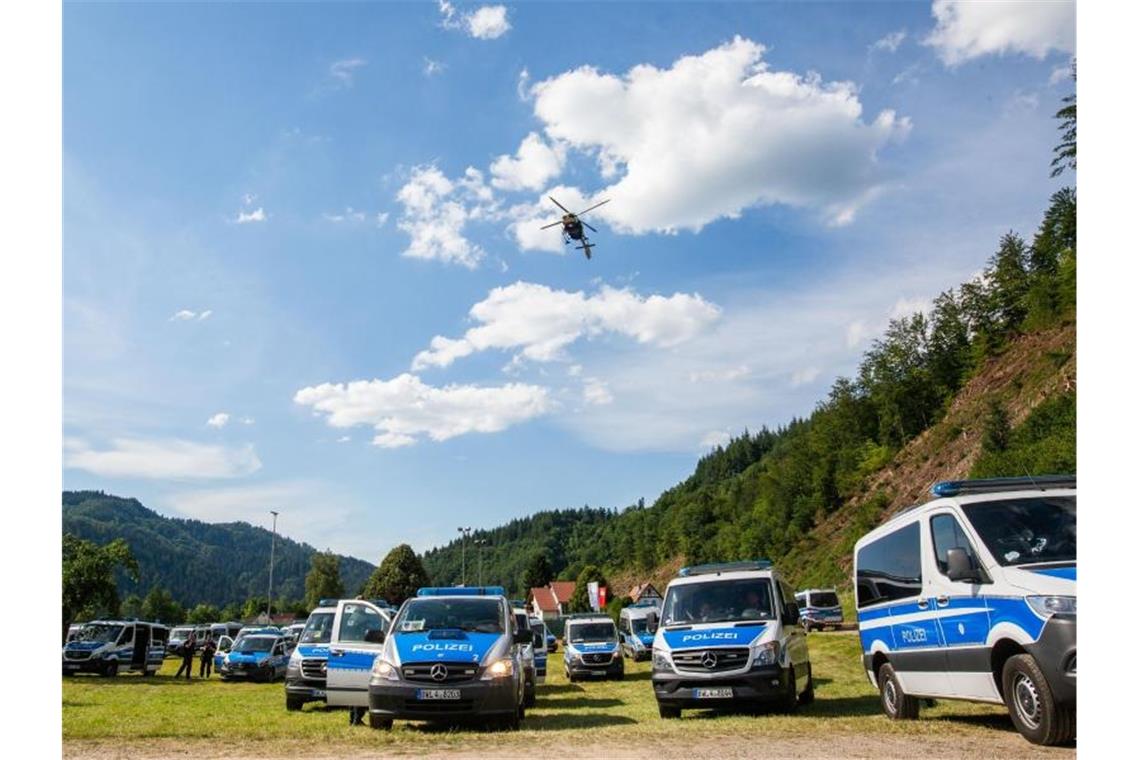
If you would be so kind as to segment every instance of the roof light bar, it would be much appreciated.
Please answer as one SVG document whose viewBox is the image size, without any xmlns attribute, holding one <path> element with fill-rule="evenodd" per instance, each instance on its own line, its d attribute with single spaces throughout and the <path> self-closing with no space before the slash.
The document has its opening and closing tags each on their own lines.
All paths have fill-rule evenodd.
<svg viewBox="0 0 1140 760">
<path fill-rule="evenodd" d="M 505 596 L 505 589 L 500 586 L 464 586 L 462 587 L 422 587 L 417 592 L 417 596 L 421 597 L 444 596 Z"/>
<path fill-rule="evenodd" d="M 945 497 L 1022 490 L 1043 490 L 1047 488 L 1076 488 L 1076 475 L 1042 475 L 1030 477 L 1009 477 L 953 481 L 943 481 L 935 484 L 930 490 L 935 497 Z"/>
<path fill-rule="evenodd" d="M 763 559 L 733 562 L 705 564 L 688 567 L 682 567 L 678 573 L 679 577 L 689 577 L 698 575 L 755 570 L 766 570 L 772 567 L 771 561 Z"/>
</svg>

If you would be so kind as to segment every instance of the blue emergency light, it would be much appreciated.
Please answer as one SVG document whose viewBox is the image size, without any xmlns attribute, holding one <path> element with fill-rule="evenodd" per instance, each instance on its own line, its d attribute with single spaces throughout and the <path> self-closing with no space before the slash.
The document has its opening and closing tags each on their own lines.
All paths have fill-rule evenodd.
<svg viewBox="0 0 1140 760">
<path fill-rule="evenodd" d="M 771 561 L 763 559 L 733 562 L 705 564 L 681 568 L 678 573 L 679 577 L 689 577 L 698 575 L 745 571 L 766 570 L 772 567 Z"/>
<path fill-rule="evenodd" d="M 505 596 L 505 589 L 500 586 L 463 586 L 461 587 L 422 587 L 417 592 L 417 596 L 422 597 L 445 596 Z"/>
<path fill-rule="evenodd" d="M 935 484 L 930 490 L 935 497 L 947 497 L 1021 490 L 1043 490 L 1047 488 L 1076 488 L 1076 475 L 1040 475 L 1042 476 L 1007 477 L 954 481 L 943 481 Z"/>
</svg>

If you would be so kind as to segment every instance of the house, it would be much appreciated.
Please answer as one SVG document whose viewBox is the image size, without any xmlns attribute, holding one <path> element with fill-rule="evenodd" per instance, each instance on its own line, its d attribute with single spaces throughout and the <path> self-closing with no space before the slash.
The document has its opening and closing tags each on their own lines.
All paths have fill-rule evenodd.
<svg viewBox="0 0 1140 760">
<path fill-rule="evenodd" d="M 528 594 L 528 606 L 533 614 L 545 621 L 555 620 L 567 614 L 568 604 L 576 586 L 574 581 L 553 581 L 546 586 L 531 588 Z"/>
<path fill-rule="evenodd" d="M 629 594 L 630 598 L 636 603 L 644 599 L 652 599 L 661 600 L 661 595 L 650 581 L 637 585 L 632 588 Z"/>
</svg>

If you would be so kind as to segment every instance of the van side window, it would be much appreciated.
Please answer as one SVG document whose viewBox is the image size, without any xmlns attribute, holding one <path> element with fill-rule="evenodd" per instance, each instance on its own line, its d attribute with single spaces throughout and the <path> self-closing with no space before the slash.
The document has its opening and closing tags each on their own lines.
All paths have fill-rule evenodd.
<svg viewBox="0 0 1140 760">
<path fill-rule="evenodd" d="M 342 611 L 339 632 L 339 640 L 343 642 L 363 642 L 368 632 L 374 630 L 382 629 L 382 619 L 378 612 L 371 608 L 361 604 L 345 604 Z"/>
<path fill-rule="evenodd" d="M 937 567 L 944 576 L 947 572 L 947 550 L 951 548 L 959 548 L 964 549 L 971 562 L 971 567 L 978 568 L 978 563 L 974 549 L 968 538 L 965 534 L 956 518 L 950 514 L 940 514 L 932 517 L 930 523 L 933 545 Z"/>
<path fill-rule="evenodd" d="M 913 522 L 908 525 L 866 544 L 858 551 L 856 560 L 857 568 L 856 582 L 857 590 L 857 604 L 859 608 L 882 602 L 919 596 L 922 588 L 920 549 L 920 534 L 918 522 Z"/>
</svg>

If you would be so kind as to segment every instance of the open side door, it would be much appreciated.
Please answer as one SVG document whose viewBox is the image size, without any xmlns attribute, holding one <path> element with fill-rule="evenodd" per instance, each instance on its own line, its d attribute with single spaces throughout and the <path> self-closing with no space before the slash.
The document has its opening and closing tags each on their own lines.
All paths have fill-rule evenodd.
<svg viewBox="0 0 1140 760">
<path fill-rule="evenodd" d="M 386 628 L 385 619 L 379 608 L 370 603 L 359 600 L 340 600 L 338 604 L 329 650 L 326 691 L 328 706 L 368 707 L 368 687 L 373 661 L 383 647 L 381 639 Z"/>
<path fill-rule="evenodd" d="M 147 665 L 150 642 L 150 626 L 136 623 L 134 626 L 134 633 L 132 654 L 130 666 L 130 670 L 145 670 Z"/>
</svg>

